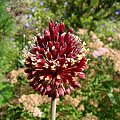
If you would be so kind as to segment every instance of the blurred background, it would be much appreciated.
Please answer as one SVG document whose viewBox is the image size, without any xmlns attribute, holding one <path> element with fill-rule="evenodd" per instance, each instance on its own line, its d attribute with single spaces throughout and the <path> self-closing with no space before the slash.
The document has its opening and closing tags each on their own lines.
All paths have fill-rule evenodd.
<svg viewBox="0 0 120 120">
<path fill-rule="evenodd" d="M 63 19 L 66 26 L 66 30 L 71 27 L 74 29 L 74 33 L 87 43 L 86 47 L 90 49 L 89 53 L 87 57 L 90 59 L 88 63 L 89 68 L 85 71 L 86 73 L 86 78 L 80 80 L 81 85 L 81 89 L 77 89 L 71 96 L 67 95 L 63 98 L 60 98 L 57 103 L 57 120 L 120 120 L 120 4 L 119 0 L 0 0 L 0 120 L 45 120 L 49 119 L 50 99 L 46 96 L 42 96 L 38 94 L 29 87 L 28 81 L 24 72 L 24 59 L 22 49 L 28 49 L 32 41 L 33 36 L 37 34 L 42 32 L 47 27 L 50 20 L 56 21 L 60 22 Z"/>
</svg>

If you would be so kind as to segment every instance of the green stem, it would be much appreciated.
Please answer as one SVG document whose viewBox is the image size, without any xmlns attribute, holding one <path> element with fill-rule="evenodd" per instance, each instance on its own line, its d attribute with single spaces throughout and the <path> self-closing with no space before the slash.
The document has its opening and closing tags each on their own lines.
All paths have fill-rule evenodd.
<svg viewBox="0 0 120 120">
<path fill-rule="evenodd" d="M 52 98 L 51 99 L 51 120 L 55 120 L 56 116 L 56 99 Z"/>
</svg>

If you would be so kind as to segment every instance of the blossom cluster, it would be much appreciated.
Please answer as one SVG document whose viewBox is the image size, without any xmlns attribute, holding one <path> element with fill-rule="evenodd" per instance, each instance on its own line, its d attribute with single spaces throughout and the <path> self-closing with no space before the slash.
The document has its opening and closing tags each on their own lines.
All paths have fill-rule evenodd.
<svg viewBox="0 0 120 120">
<path fill-rule="evenodd" d="M 102 48 L 98 48 L 98 50 L 94 50 L 92 54 L 94 58 L 100 58 L 98 57 L 102 56 L 107 53 L 108 49 L 106 48 L 100 47 Z"/>
<path fill-rule="evenodd" d="M 26 54 L 26 59 L 25 64 L 26 68 L 25 72 L 27 73 L 28 77 L 31 81 L 30 80 L 30 84 L 33 88 L 34 89 L 39 92 L 43 95 L 48 95 L 48 97 L 58 98 L 60 96 L 64 96 L 65 94 L 69 94 L 76 89 L 74 88 L 76 87 L 80 87 L 77 77 L 81 78 L 85 78 L 85 73 L 84 75 L 83 70 L 87 69 L 87 65 L 86 52 L 87 51 L 84 46 L 85 44 L 79 37 L 73 34 L 73 30 L 71 29 L 66 32 L 64 32 L 65 28 L 64 22 L 59 23 L 59 24 L 52 21 L 49 24 L 49 29 L 45 29 L 44 31 L 44 35 L 38 34 L 34 37 L 34 43 L 31 47 L 30 51 Z"/>
<path fill-rule="evenodd" d="M 34 117 L 41 117 L 42 116 L 42 112 L 41 111 L 38 107 L 40 102 L 40 97 L 39 96 L 34 94 L 29 94 L 31 95 L 22 95 L 19 100 L 20 103 L 23 103 L 24 107 L 24 109 L 31 113 Z"/>
</svg>

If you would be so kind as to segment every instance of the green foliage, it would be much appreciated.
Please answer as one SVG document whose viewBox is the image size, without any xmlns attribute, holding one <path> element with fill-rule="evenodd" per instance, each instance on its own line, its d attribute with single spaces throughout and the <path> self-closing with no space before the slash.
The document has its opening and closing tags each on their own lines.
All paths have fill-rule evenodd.
<svg viewBox="0 0 120 120">
<path fill-rule="evenodd" d="M 104 40 L 108 37 L 112 37 L 115 38 L 115 34 L 119 31 L 120 25 L 118 21 L 103 20 L 102 20 L 98 21 L 100 22 L 96 22 L 96 26 L 97 26 L 95 31 L 93 32 L 96 32 L 98 35 L 98 37 Z"/>
<path fill-rule="evenodd" d="M 118 40 L 114 40 L 110 45 L 110 47 L 120 50 L 120 39 L 116 39 Z"/>
<path fill-rule="evenodd" d="M 18 83 L 22 86 L 23 84 L 23 86 L 27 83 L 27 79 L 25 75 L 22 73 L 20 73 L 17 77 Z"/>
<path fill-rule="evenodd" d="M 20 118 L 23 110 L 23 107 L 19 105 L 20 106 L 9 105 L 6 111 L 6 114 L 3 114 L 2 120 L 15 120 Z"/>
<path fill-rule="evenodd" d="M 117 0 L 113 1 L 109 0 L 105 1 L 101 0 L 94 0 L 90 1 L 86 0 L 85 1 L 81 0 L 82 1 L 78 0 L 70 0 L 72 1 L 68 1 L 68 3 L 66 7 L 65 8 L 65 13 L 64 17 L 69 20 L 66 21 L 69 21 L 72 26 L 77 27 L 82 27 L 86 28 L 90 30 L 94 30 L 96 28 L 95 23 L 98 21 L 103 19 L 106 20 L 106 19 L 112 17 L 110 16 L 117 18 L 115 19 L 119 19 L 119 15 L 117 15 L 115 14 L 116 10 L 119 10 L 120 8 L 120 4 Z"/>
<path fill-rule="evenodd" d="M 64 104 L 61 104 L 59 106 L 57 106 L 57 111 L 58 111 L 58 113 L 60 113 L 60 115 L 57 117 L 57 120 L 68 120 L 69 119 L 77 120 L 80 119 L 82 117 L 82 112 L 76 110 L 76 107 L 70 105 L 64 105 Z M 61 112 L 61 113 L 60 112 Z"/>
<path fill-rule="evenodd" d="M 42 113 L 41 119 L 43 120 L 51 118 L 50 117 L 50 103 L 45 103 L 47 104 L 43 104 L 38 107 L 41 109 Z"/>
<path fill-rule="evenodd" d="M 11 32 L 12 29 L 13 31 L 14 23 L 14 22 L 10 14 L 8 12 L 7 14 L 6 7 L 7 5 L 6 0 L 2 1 L 4 0 L 0 0 L 0 36 L 4 34 L 5 35 Z"/>
<path fill-rule="evenodd" d="M 13 87 L 10 83 L 6 83 L 0 82 L 0 106 L 6 103 L 14 96 L 13 92 L 14 88 Z"/>
<path fill-rule="evenodd" d="M 41 118 L 33 117 L 32 114 L 27 111 L 25 111 L 23 105 L 19 104 L 21 105 L 15 105 L 17 106 L 10 104 L 7 109 L 5 114 L 2 115 L 2 120 L 11 120 L 22 119 L 27 120 L 25 119 L 30 120 L 39 120 L 37 119 L 41 120 L 45 120 L 48 119 L 49 110 L 50 108 L 50 104 L 44 104 L 40 106 L 40 109 L 44 110 L 43 111 L 42 117 Z"/>
<path fill-rule="evenodd" d="M 28 23 L 26 24 L 30 25 L 27 27 L 32 30 L 33 28 L 35 29 L 37 28 L 36 32 L 39 31 L 51 20 L 61 21 L 61 19 L 64 19 L 65 24 L 69 27 L 71 27 L 71 26 L 76 29 L 79 27 L 83 27 L 88 29 L 91 30 L 95 30 L 97 26 L 97 21 L 108 20 L 108 19 L 113 20 L 119 20 L 119 14 L 116 14 L 116 10 L 117 12 L 120 8 L 120 2 L 118 2 L 118 0 L 113 1 L 109 0 L 105 1 L 99 0 L 94 0 L 90 1 L 86 0 L 87 1 L 79 0 L 68 0 L 70 1 L 62 0 L 63 1 L 58 0 L 54 0 L 48 1 L 50 0 L 46 0 L 42 1 L 37 1 L 35 2 L 29 1 L 26 3 L 30 6 L 28 11 L 26 11 L 28 15 Z M 32 24 L 33 23 L 35 24 Z"/>
<path fill-rule="evenodd" d="M 98 63 L 96 66 L 92 66 L 95 68 L 89 68 L 89 70 L 92 69 L 94 69 L 96 72 L 95 76 L 90 77 L 92 78 L 87 77 L 88 81 L 87 83 L 87 87 L 82 89 L 81 93 L 79 94 L 87 97 L 87 100 L 85 102 L 86 108 L 84 112 L 84 113 L 88 113 L 92 112 L 94 115 L 98 116 L 99 119 L 102 120 L 102 119 L 117 120 L 118 118 L 116 114 L 118 111 L 119 113 L 120 104 L 119 106 L 120 97 L 119 99 L 118 94 L 116 97 L 116 93 L 113 92 L 113 88 L 119 88 L 120 84 L 120 82 L 118 81 L 114 81 L 113 77 L 114 73 L 112 61 L 106 58 L 102 58 Z M 97 108 L 93 106 L 90 105 L 89 102 L 90 99 L 92 99 L 96 101 L 98 101 L 99 106 Z M 85 82 L 81 83 L 84 84 L 84 83 Z M 100 108 L 100 112 L 99 110 Z M 105 97 L 102 97 L 103 96 Z"/>
<path fill-rule="evenodd" d="M 19 52 L 17 46 L 16 48 L 16 43 L 11 41 L 9 35 L 10 37 L 10 35 L 13 31 L 14 26 L 15 22 L 14 23 L 13 19 L 10 14 L 6 11 L 8 4 L 9 3 L 5 0 L 6 1 L 0 0 L 0 17 L 1 15 L 0 20 L 0 77 L 4 74 L 10 71 L 11 70 L 16 67 L 16 65 L 17 57 L 19 56 Z"/>
<path fill-rule="evenodd" d="M 11 42 L 10 40 L 6 38 L 6 39 L 1 40 L 0 43 L 0 75 L 1 77 L 3 73 L 4 74 L 8 72 L 14 68 L 16 68 L 16 65 L 17 59 L 19 55 L 19 50 L 16 45 L 15 42 Z"/>
</svg>

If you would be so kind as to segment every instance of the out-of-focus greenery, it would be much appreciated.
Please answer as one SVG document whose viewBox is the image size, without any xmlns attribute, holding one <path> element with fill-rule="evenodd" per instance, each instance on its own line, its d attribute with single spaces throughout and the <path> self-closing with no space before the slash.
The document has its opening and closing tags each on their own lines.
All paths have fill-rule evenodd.
<svg viewBox="0 0 120 120">
<path fill-rule="evenodd" d="M 6 113 L 2 118 L 2 120 L 6 120 L 7 117 L 7 119 L 16 120 L 22 118 L 27 118 L 27 120 L 35 120 L 31 115 L 29 112 L 25 111 L 24 110 L 22 105 L 14 106 L 16 105 L 9 105 L 9 107 L 6 111 Z"/>
<path fill-rule="evenodd" d="M 120 7 L 120 2 L 119 4 L 118 0 L 88 0 L 83 1 L 83 0 L 79 1 L 81 0 L 72 0 L 68 1 L 68 2 L 66 6 L 65 13 L 65 18 L 67 18 L 70 23 L 71 24 L 75 27 L 82 27 L 86 28 L 90 30 L 92 30 L 96 29 L 97 25 L 96 24 L 97 21 L 111 19 L 115 19 L 113 18 L 119 19 L 119 15 L 115 14 L 118 9 L 119 11 Z"/>
<path fill-rule="evenodd" d="M 20 104 L 15 104 L 12 101 L 16 100 L 18 103 L 18 98 L 23 94 L 29 94 L 30 92 L 35 93 L 29 89 L 28 84 L 26 78 L 23 74 L 18 75 L 17 80 L 19 81 L 15 84 L 11 84 L 10 81 L 6 81 L 6 74 L 10 71 L 24 66 L 24 59 L 22 53 L 23 48 L 29 48 L 32 38 L 35 34 L 43 32 L 44 28 L 48 26 L 48 22 L 51 20 L 60 22 L 63 18 L 67 28 L 73 27 L 75 33 L 79 35 L 81 39 L 85 41 L 88 44 L 97 40 L 102 41 L 106 45 L 114 49 L 120 50 L 120 2 L 117 0 L 20 0 L 18 1 L 14 0 L 6 1 L 0 0 L 0 94 L 0 106 L 1 104 L 0 112 L 1 110 L 0 118 L 3 120 L 14 120 L 18 119 L 37 120 L 38 118 L 33 116 L 29 112 L 24 110 L 24 106 Z M 120 74 L 114 70 L 114 66 L 113 61 L 109 58 L 104 56 L 96 59 L 91 54 L 87 57 L 91 59 L 88 63 L 89 68 L 86 72 L 86 79 L 80 81 L 82 86 L 80 90 L 75 91 L 71 96 L 74 98 L 77 96 L 85 96 L 85 101 L 79 101 L 78 106 L 64 104 L 64 98 L 60 98 L 60 102 L 57 106 L 57 120 L 67 120 L 71 119 L 76 120 L 84 118 L 88 113 L 96 116 L 100 120 L 120 120 L 120 97 L 118 92 L 114 92 L 114 88 L 120 88 Z M 42 112 L 41 120 L 48 119 L 49 115 L 50 103 L 46 103 L 39 106 Z M 78 34 L 78 29 L 80 28 L 87 31 L 85 34 Z M 77 109 L 82 105 L 84 105 L 84 110 Z M 91 70 L 95 71 L 94 75 L 90 76 Z M 90 100 L 97 102 L 95 106 L 93 101 L 91 104 Z M 91 38 L 95 34 L 98 38 Z"/>
<path fill-rule="evenodd" d="M 0 0 L 0 77 L 4 74 L 10 71 L 14 68 L 16 68 L 16 64 L 17 58 L 19 55 L 19 49 L 18 51 L 19 47 L 18 49 L 15 42 L 14 43 L 14 38 L 11 38 L 10 36 L 14 30 L 15 21 L 13 19 L 11 15 L 7 12 L 6 8 L 8 4 L 8 2 Z"/>
<path fill-rule="evenodd" d="M 105 20 L 110 19 L 112 20 L 115 19 L 119 20 L 120 19 L 119 16 L 120 2 L 117 0 L 105 0 L 107 1 L 101 0 L 68 0 L 69 1 L 64 0 L 60 1 L 61 0 L 54 0 L 48 1 L 50 0 L 45 0 L 41 2 L 43 2 L 45 7 L 49 8 L 54 14 L 55 15 L 57 16 L 58 20 L 63 18 L 64 19 L 66 24 L 70 27 L 71 26 L 75 28 L 82 27 L 86 28 L 90 30 L 92 30 L 96 29 L 97 25 L 96 26 L 97 21 Z M 62 16 L 61 14 L 62 12 Z"/>
<path fill-rule="evenodd" d="M 6 8 L 7 4 L 6 0 L 2 1 L 4 0 L 0 0 L 0 39 L 2 34 L 3 35 L 9 34 L 14 27 L 15 24 L 14 23 L 13 19 L 11 19 L 11 15 L 7 13 Z"/>
<path fill-rule="evenodd" d="M 95 63 L 96 61 L 96 66 L 92 65 L 94 66 L 89 65 L 90 69 L 87 71 L 89 76 L 90 72 L 89 70 L 94 69 L 97 72 L 93 76 L 89 78 L 90 77 L 85 78 L 87 79 L 87 83 L 86 84 L 84 80 L 82 84 L 84 86 L 83 89 L 81 89 L 80 95 L 83 95 L 87 97 L 87 99 L 84 104 L 86 105 L 86 109 L 83 113 L 91 112 L 99 118 L 100 120 L 105 119 L 109 120 L 119 119 L 117 115 L 116 117 L 116 113 L 119 112 L 120 105 L 118 103 L 120 102 L 120 98 L 117 94 L 113 92 L 113 88 L 119 88 L 120 84 L 120 82 L 116 80 L 114 80 L 115 74 L 113 67 L 113 64 L 111 60 L 107 58 L 103 57 L 102 56 L 101 60 L 97 61 L 95 59 L 91 58 Z M 89 100 L 92 99 L 95 101 L 98 101 L 98 107 L 93 106 L 95 105 L 90 105 Z"/>
<path fill-rule="evenodd" d="M 17 60 L 19 56 L 19 50 L 16 45 L 15 42 L 10 40 L 10 38 L 8 39 L 6 38 L 0 41 L 0 75 L 1 77 L 3 73 L 4 74 L 16 68 L 17 66 L 16 65 L 18 61 Z"/>
<path fill-rule="evenodd" d="M 0 106 L 8 102 L 10 99 L 11 98 L 14 96 L 13 94 L 13 90 L 14 88 L 12 87 L 14 86 L 9 83 L 4 83 L 0 82 Z"/>
</svg>

